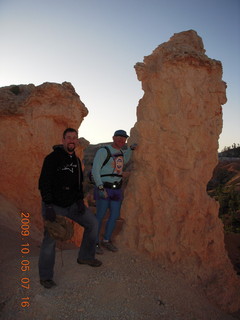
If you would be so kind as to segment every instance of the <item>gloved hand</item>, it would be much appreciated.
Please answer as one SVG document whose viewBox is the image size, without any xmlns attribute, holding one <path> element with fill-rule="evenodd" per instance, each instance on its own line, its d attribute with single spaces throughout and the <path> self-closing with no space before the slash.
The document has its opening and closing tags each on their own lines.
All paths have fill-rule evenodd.
<svg viewBox="0 0 240 320">
<path fill-rule="evenodd" d="M 80 200 L 76 200 L 78 201 L 76 202 L 78 207 L 78 211 L 80 214 L 84 214 L 85 212 L 85 208 L 84 201 L 82 199 L 78 199 Z"/>
<path fill-rule="evenodd" d="M 131 145 L 130 144 L 130 149 L 133 150 L 135 150 L 137 148 L 137 144 L 135 143 Z"/>
<path fill-rule="evenodd" d="M 56 217 L 56 214 L 54 208 L 51 206 L 46 206 L 45 216 L 46 220 L 48 220 L 52 222 L 55 221 Z"/>
</svg>

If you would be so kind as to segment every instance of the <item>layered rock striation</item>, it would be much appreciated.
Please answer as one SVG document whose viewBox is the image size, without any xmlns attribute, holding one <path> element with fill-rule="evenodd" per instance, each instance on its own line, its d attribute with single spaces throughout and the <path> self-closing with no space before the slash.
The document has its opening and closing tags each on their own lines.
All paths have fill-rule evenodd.
<svg viewBox="0 0 240 320">
<path fill-rule="evenodd" d="M 121 213 L 126 222 L 122 235 L 124 242 L 130 247 L 149 254 L 152 258 L 157 259 L 166 265 L 174 265 L 192 281 L 205 289 L 208 296 L 222 308 L 229 311 L 236 311 L 240 306 L 240 296 L 239 289 L 240 281 L 237 277 L 225 250 L 223 225 L 218 216 L 219 204 L 207 195 L 206 188 L 208 182 L 217 163 L 218 139 L 222 129 L 222 105 L 226 103 L 226 84 L 222 79 L 222 67 L 221 62 L 209 58 L 205 53 L 202 40 L 195 31 L 191 30 L 173 35 L 168 42 L 162 44 L 153 51 L 151 55 L 144 58 L 144 62 L 135 64 L 136 75 L 142 83 L 144 94 L 137 107 L 137 121 L 131 132 L 129 143 L 137 141 L 139 146 L 133 156 L 134 168 L 129 178 Z"/>
<path fill-rule="evenodd" d="M 52 151 L 52 146 L 61 143 L 62 133 L 68 127 L 72 127 L 78 129 L 84 118 L 89 112 L 70 83 L 65 82 L 61 84 L 51 83 L 44 83 L 38 86 L 31 84 L 27 85 L 11 86 L 0 88 L 0 132 L 1 154 L 0 158 L 1 174 L 0 178 L 1 192 L 1 224 L 7 227 L 11 227 L 8 221 L 10 215 L 12 221 L 16 220 L 15 226 L 21 227 L 18 223 L 20 212 L 29 212 L 31 216 L 32 228 L 31 236 L 36 237 L 38 228 L 40 230 L 42 225 L 41 210 L 41 200 L 38 188 L 38 181 L 43 161 L 45 156 Z M 79 145 L 79 153 L 82 154 L 82 149 Z"/>
</svg>

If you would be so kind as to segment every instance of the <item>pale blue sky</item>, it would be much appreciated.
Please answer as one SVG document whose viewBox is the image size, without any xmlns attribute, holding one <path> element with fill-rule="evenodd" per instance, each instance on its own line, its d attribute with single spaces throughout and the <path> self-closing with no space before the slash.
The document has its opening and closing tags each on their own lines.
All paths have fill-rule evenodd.
<svg viewBox="0 0 240 320">
<path fill-rule="evenodd" d="M 79 135 L 84 137 L 92 143 L 111 141 L 114 130 L 122 128 L 129 132 L 136 122 L 136 109 L 139 100 L 143 95 L 141 84 L 137 79 L 134 68 L 135 62 L 142 62 L 144 57 L 151 54 L 156 47 L 167 40 L 175 33 L 193 29 L 202 37 L 208 57 L 222 61 L 223 67 L 223 80 L 227 82 L 227 95 L 228 101 L 223 107 L 223 130 L 219 140 L 220 150 L 225 146 L 230 146 L 234 143 L 240 143 L 240 0 L 111 0 L 0 0 L 0 37 L 1 41 L 0 62 L 0 87 L 16 84 L 30 84 L 39 85 L 45 82 L 52 82 L 61 83 L 65 81 L 71 82 L 83 102 L 89 110 L 89 114 L 85 119 L 80 128 Z"/>
</svg>

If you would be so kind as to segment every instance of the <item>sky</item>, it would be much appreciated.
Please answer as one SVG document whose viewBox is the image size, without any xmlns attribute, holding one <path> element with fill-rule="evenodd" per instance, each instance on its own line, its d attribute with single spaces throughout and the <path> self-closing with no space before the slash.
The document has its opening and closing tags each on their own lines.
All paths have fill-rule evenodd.
<svg viewBox="0 0 240 320">
<path fill-rule="evenodd" d="M 29 84 L 40 85 L 45 82 L 61 83 L 67 81 L 71 83 L 87 108 L 89 113 L 79 128 L 79 136 L 85 138 L 92 144 L 111 141 L 114 131 L 118 129 L 123 129 L 129 132 L 136 122 L 136 108 L 144 93 L 141 88 L 141 82 L 137 80 L 134 65 L 138 62 L 143 62 L 144 56 L 150 55 L 155 48 L 164 42 L 168 41 L 173 34 L 192 29 L 196 31 L 203 41 L 207 56 L 212 59 L 221 60 L 223 67 L 223 79 L 227 84 L 227 102 L 223 107 L 223 128 L 219 141 L 219 151 L 235 143 L 240 144 L 240 0 L 99 0 L 0 0 L 0 37 L 1 41 L 0 60 L 0 87 L 23 84 Z"/>
</svg>

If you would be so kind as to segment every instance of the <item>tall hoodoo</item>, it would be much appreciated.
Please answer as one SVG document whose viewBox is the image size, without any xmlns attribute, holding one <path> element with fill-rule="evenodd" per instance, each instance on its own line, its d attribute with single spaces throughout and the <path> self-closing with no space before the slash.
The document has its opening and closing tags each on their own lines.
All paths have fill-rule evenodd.
<svg viewBox="0 0 240 320">
<path fill-rule="evenodd" d="M 207 195 L 206 187 L 217 161 L 218 139 L 222 129 L 222 105 L 226 103 L 226 85 L 222 78 L 222 67 L 221 62 L 208 58 L 205 52 L 202 40 L 195 31 L 191 30 L 173 35 L 168 42 L 164 43 L 155 49 L 152 54 L 144 58 L 144 62 L 135 64 L 136 75 L 142 83 L 144 94 L 137 108 L 137 122 L 131 131 L 130 142 L 137 141 L 139 146 L 138 150 L 134 153 L 134 168 L 129 179 L 122 208 L 122 215 L 126 221 L 122 237 L 127 245 L 142 252 L 146 252 L 152 257 L 166 264 L 173 264 L 178 267 L 194 282 L 201 284 L 206 290 L 207 295 L 224 309 L 230 311 L 237 310 L 240 306 L 239 281 L 228 258 L 224 244 L 224 236 L 223 225 L 218 216 L 219 204 Z"/>
</svg>

